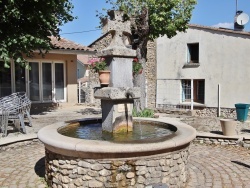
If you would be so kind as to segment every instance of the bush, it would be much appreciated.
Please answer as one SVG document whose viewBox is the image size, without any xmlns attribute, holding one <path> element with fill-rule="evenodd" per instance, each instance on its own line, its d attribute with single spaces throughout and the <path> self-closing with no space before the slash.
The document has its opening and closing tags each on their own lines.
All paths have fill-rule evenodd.
<svg viewBox="0 0 250 188">
<path fill-rule="evenodd" d="M 143 117 L 150 118 L 154 118 L 154 111 L 151 109 L 145 109 L 140 112 L 137 112 L 135 108 L 134 108 L 132 112 L 132 116 L 135 117 Z"/>
</svg>

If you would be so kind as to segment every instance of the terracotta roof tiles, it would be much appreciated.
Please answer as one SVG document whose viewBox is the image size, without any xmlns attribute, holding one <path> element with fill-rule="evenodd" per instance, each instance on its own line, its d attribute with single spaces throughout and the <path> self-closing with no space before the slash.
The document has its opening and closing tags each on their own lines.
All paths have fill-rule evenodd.
<svg viewBox="0 0 250 188">
<path fill-rule="evenodd" d="M 57 39 L 59 38 L 54 37 L 50 37 L 52 46 L 53 49 L 70 50 L 88 51 L 96 51 L 95 49 L 85 46 L 84 46 L 80 44 L 78 44 L 74 42 L 64 38 L 60 38 L 60 40 Z"/>
</svg>

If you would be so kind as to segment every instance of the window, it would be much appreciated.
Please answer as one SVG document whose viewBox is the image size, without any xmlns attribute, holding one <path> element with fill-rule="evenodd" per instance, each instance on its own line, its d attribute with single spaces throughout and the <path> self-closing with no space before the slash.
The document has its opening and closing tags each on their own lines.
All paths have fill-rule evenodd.
<svg viewBox="0 0 250 188">
<path fill-rule="evenodd" d="M 4 67 L 4 62 L 1 61 L 0 64 L 0 97 L 3 97 L 11 94 L 12 90 L 11 79 L 11 68 L 8 68 Z"/>
<path fill-rule="evenodd" d="M 187 44 L 188 49 L 188 53 L 186 54 L 188 55 L 187 60 L 188 63 L 199 63 L 199 43 L 189 43 L 191 44 Z"/>
<path fill-rule="evenodd" d="M 195 102 L 204 104 L 205 92 L 205 80 L 193 80 L 193 101 Z M 191 80 L 182 80 L 182 102 L 191 102 Z"/>
<path fill-rule="evenodd" d="M 30 63 L 31 70 L 29 70 L 29 96 L 32 101 L 43 102 L 47 102 L 56 100 L 57 101 L 65 101 L 65 91 L 66 93 L 65 86 L 65 67 L 64 63 L 60 62 L 30 62 L 29 65 Z"/>
</svg>

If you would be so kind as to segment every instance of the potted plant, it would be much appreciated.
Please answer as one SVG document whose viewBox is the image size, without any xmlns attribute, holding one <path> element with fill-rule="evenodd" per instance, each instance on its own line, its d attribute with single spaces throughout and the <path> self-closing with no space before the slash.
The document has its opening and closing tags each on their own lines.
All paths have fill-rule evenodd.
<svg viewBox="0 0 250 188">
<path fill-rule="evenodd" d="M 133 62 L 133 76 L 137 75 L 142 73 L 143 69 L 142 65 L 139 61 L 138 58 L 134 58 L 132 62 Z"/>
<path fill-rule="evenodd" d="M 90 70 L 92 70 L 94 72 L 99 74 L 99 79 L 102 87 L 103 86 L 108 86 L 109 84 L 110 74 L 110 70 L 109 72 L 108 67 L 106 63 L 105 58 L 101 58 L 103 57 L 99 58 L 93 58 L 88 61 Z"/>
</svg>

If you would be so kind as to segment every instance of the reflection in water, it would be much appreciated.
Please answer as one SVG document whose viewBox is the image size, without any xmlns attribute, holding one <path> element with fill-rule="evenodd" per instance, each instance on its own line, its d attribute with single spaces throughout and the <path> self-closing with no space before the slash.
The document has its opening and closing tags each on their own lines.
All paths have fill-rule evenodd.
<svg viewBox="0 0 250 188">
<path fill-rule="evenodd" d="M 126 134 L 122 133 L 118 134 L 112 134 L 105 132 L 102 131 L 102 129 L 101 122 L 88 122 L 72 123 L 62 128 L 58 131 L 61 134 L 70 137 L 91 140 L 102 140 L 118 142 L 125 142 L 132 141 L 158 138 L 165 137 L 172 134 L 176 131 L 175 127 L 168 124 L 164 124 L 155 122 L 134 122 L 133 129 L 133 131 Z"/>
</svg>

